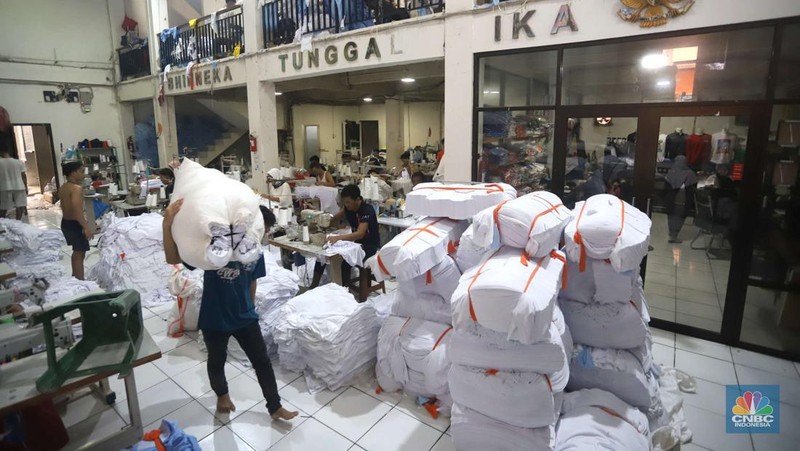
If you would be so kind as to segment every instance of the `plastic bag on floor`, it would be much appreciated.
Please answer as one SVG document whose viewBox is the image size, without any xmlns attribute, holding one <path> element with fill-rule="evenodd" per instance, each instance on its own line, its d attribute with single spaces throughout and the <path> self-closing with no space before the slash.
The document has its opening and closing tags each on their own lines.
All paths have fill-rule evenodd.
<svg viewBox="0 0 800 451">
<path fill-rule="evenodd" d="M 587 304 L 560 298 L 559 304 L 572 334 L 573 340 L 578 343 L 600 348 L 627 349 L 635 348 L 643 345 L 649 335 L 649 329 L 641 311 L 634 302 L 601 304 L 595 303 Z"/>
<path fill-rule="evenodd" d="M 597 389 L 588 389 L 564 394 L 561 417 L 556 428 L 556 440 L 555 451 L 581 451 L 589 449 L 597 449 L 641 451 L 650 449 L 648 437 L 649 433 L 647 418 L 640 411 L 629 405 L 611 393 Z"/>
<path fill-rule="evenodd" d="M 467 407 L 454 403 L 452 408 L 451 429 L 452 440 L 457 450 L 466 451 L 484 451 L 488 450 L 505 451 L 534 450 L 552 450 L 555 442 L 555 428 L 551 426 L 536 428 L 524 428 L 516 427 L 489 417 Z"/>
<path fill-rule="evenodd" d="M 485 415 L 513 426 L 524 428 L 535 428 L 552 425 L 555 421 L 554 400 L 548 377 L 541 374 L 530 372 L 502 371 L 458 365 L 453 364 L 450 369 L 449 384 L 451 395 L 455 403 L 476 410 Z"/>
<path fill-rule="evenodd" d="M 650 418 L 650 424 L 652 447 L 653 451 L 667 451 L 673 449 L 678 445 L 688 443 L 692 437 L 692 433 L 686 420 L 683 409 L 683 398 L 679 387 L 678 376 L 691 379 L 687 374 L 678 372 L 675 368 L 660 368 L 659 385 L 659 394 L 663 408 L 663 414 L 658 417 Z"/>
<path fill-rule="evenodd" d="M 264 233 L 264 223 L 259 208 L 259 197 L 246 185 L 229 178 L 217 170 L 205 168 L 186 158 L 175 171 L 175 188 L 172 196 L 173 200 L 183 199 L 184 203 L 180 212 L 175 217 L 172 228 L 174 238 L 183 260 L 194 267 L 206 270 L 212 270 L 224 267 L 229 261 L 238 261 L 248 263 L 257 260 L 261 253 L 260 243 Z"/>
<path fill-rule="evenodd" d="M 449 253 L 454 253 L 460 238 L 467 226 L 467 221 L 457 221 L 445 218 L 425 218 L 396 236 L 390 242 L 383 246 L 377 254 L 367 262 L 378 282 L 394 275 L 398 280 L 405 281 L 421 276 L 443 261 Z"/>
<path fill-rule="evenodd" d="M 503 183 L 495 184 L 446 184 L 434 182 L 417 184 L 412 191 L 406 195 L 406 213 L 417 216 L 444 217 L 461 220 L 473 218 L 480 211 L 516 197 L 516 190 L 511 186 Z"/>
<path fill-rule="evenodd" d="M 476 242 L 486 248 L 494 241 L 495 235 L 499 235 L 499 241 L 504 245 L 519 248 L 525 248 L 529 255 L 535 257 L 542 257 L 558 247 L 563 230 L 571 219 L 570 210 L 564 206 L 558 196 L 544 191 L 538 191 L 483 210 L 475 216 L 473 224 Z"/>
<path fill-rule="evenodd" d="M 175 422 L 166 420 L 162 420 L 159 429 L 144 433 L 144 440 L 130 448 L 131 451 L 159 451 L 163 450 L 172 451 L 202 451 L 195 437 L 187 434 L 179 428 Z"/>
<path fill-rule="evenodd" d="M 562 283 L 563 255 L 556 251 L 545 257 L 528 261 L 524 251 L 509 247 L 503 247 L 481 265 L 466 272 L 460 279 L 460 283 L 451 300 L 453 315 L 453 324 L 458 330 L 475 322 L 489 329 L 507 334 L 508 339 L 530 344 L 544 340 L 553 318 L 553 311 L 557 294 Z"/>
<path fill-rule="evenodd" d="M 572 261 L 585 262 L 587 257 L 602 260 L 609 259 L 614 269 L 619 272 L 636 270 L 648 251 L 651 223 L 649 217 L 644 213 L 614 196 L 606 194 L 591 196 L 587 201 L 577 203 L 573 212 L 573 219 L 566 227 L 564 233 L 566 244 L 566 252 Z"/>
</svg>

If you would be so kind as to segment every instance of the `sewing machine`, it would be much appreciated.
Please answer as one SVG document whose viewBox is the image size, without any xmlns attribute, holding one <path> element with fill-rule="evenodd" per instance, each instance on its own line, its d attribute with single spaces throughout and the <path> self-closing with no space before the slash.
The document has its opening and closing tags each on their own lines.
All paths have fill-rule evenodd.
<svg viewBox="0 0 800 451">
<path fill-rule="evenodd" d="M 136 206 L 137 205 L 144 205 L 146 199 L 140 198 L 142 191 L 141 185 L 138 183 L 131 183 L 128 187 L 128 194 L 125 201 L 127 204 Z"/>
</svg>

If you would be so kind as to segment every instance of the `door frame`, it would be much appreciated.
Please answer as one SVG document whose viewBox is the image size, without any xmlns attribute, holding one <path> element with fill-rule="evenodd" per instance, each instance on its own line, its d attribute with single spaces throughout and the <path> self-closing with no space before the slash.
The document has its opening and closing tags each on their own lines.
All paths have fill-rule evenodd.
<svg viewBox="0 0 800 451">
<path fill-rule="evenodd" d="M 55 170 L 54 170 L 57 190 L 61 186 L 60 173 L 58 159 L 56 156 L 56 149 L 54 145 L 52 126 L 50 123 L 18 123 L 12 122 L 12 129 L 16 126 L 44 126 L 48 135 L 50 142 L 52 162 Z"/>
</svg>

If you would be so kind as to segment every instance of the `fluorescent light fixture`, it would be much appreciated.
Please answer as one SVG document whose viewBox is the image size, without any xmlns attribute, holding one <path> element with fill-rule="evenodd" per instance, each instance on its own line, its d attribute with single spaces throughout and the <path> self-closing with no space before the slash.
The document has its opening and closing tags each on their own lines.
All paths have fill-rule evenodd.
<svg viewBox="0 0 800 451">
<path fill-rule="evenodd" d="M 365 102 L 371 102 L 374 100 L 370 97 L 364 97 L 363 100 Z"/>
<path fill-rule="evenodd" d="M 671 85 L 671 82 L 668 80 L 660 80 L 655 84 L 659 87 L 666 87 Z"/>
<path fill-rule="evenodd" d="M 499 94 L 499 91 L 495 90 L 485 90 L 484 89 L 483 94 L 488 95 L 495 95 Z"/>
<path fill-rule="evenodd" d="M 414 83 L 416 80 L 414 78 L 410 77 L 405 77 L 400 80 L 404 83 Z"/>
<path fill-rule="evenodd" d="M 651 70 L 658 69 L 662 68 L 668 65 L 668 59 L 666 55 L 660 54 L 648 54 L 641 58 L 640 63 L 642 68 Z"/>
<path fill-rule="evenodd" d="M 280 96 L 284 93 L 280 92 L 276 92 L 275 94 L 276 96 Z"/>
</svg>

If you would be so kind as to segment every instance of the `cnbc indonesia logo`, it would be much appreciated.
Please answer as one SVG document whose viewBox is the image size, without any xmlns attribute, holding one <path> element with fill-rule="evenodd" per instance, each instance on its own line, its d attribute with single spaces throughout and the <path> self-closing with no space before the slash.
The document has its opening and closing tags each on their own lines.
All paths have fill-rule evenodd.
<svg viewBox="0 0 800 451">
<path fill-rule="evenodd" d="M 728 415 L 727 432 L 732 433 L 779 433 L 779 386 L 742 386 L 741 389 L 746 390 L 741 394 L 736 386 L 727 386 Z"/>
</svg>

